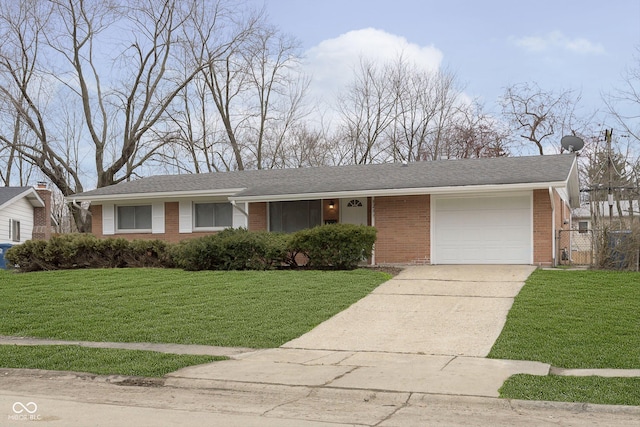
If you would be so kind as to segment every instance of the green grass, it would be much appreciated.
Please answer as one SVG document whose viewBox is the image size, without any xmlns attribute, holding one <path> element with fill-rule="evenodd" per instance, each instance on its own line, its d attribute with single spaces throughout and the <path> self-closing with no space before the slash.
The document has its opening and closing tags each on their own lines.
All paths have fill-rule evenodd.
<svg viewBox="0 0 640 427">
<path fill-rule="evenodd" d="M 488 357 L 502 359 L 534 360 L 565 368 L 617 368 L 640 369 L 640 274 L 632 272 L 586 271 L 559 271 L 537 270 L 530 277 L 515 300 L 512 308 L 508 315 L 506 324 Z"/>
<path fill-rule="evenodd" d="M 363 297 L 389 278 L 388 274 L 366 270 L 331 272 L 307 271 L 229 272 L 190 272 L 162 269 L 104 269 L 45 272 L 18 274 L 0 270 L 0 335 L 48 338 L 65 340 L 194 344 L 263 348 L 276 347 L 301 335 Z M 8 368 L 24 368 L 79 371 L 100 374 L 113 374 L 158 377 L 186 366 L 226 359 L 219 357 L 165 354 L 149 351 L 89 348 L 76 346 L 26 346 L 0 345 L 0 366 Z"/>
<path fill-rule="evenodd" d="M 558 271 L 538 270 L 532 274 L 515 300 L 504 328 L 488 357 L 502 359 L 534 360 L 565 368 L 607 368 L 640 369 L 640 274 L 631 272 L 591 271 Z M 500 397 L 519 399 L 580 402 L 607 404 L 640 405 L 640 378 L 615 378 L 515 375 L 508 379 L 500 390 Z"/>
<path fill-rule="evenodd" d="M 0 366 L 7 368 L 22 368 L 87 372 L 102 375 L 126 375 L 150 377 L 159 377 L 187 366 L 207 363 L 227 359 L 226 357 L 210 356 L 180 355 L 146 351 L 114 349 L 90 348 L 70 345 L 34 346 L 0 345 Z"/>
<path fill-rule="evenodd" d="M 581 402 L 616 405 L 640 405 L 640 378 L 607 378 L 588 376 L 590 377 L 538 376 L 519 374 L 511 377 L 505 382 L 500 390 L 500 396 L 514 399 L 573 402 Z"/>
<path fill-rule="evenodd" d="M 166 269 L 106 269 L 45 272 L 18 274 L 0 271 L 0 335 L 36 337 L 69 340 L 193 344 L 263 348 L 276 347 L 307 332 L 320 323 L 362 298 L 391 276 L 383 273 L 366 270 L 327 272 L 315 271 L 219 272 L 190 272 Z"/>
</svg>

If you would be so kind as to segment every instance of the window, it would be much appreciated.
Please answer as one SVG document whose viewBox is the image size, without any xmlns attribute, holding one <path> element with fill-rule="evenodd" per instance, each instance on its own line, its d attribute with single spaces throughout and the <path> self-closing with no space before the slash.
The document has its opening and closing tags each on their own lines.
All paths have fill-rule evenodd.
<svg viewBox="0 0 640 427">
<path fill-rule="evenodd" d="M 232 227 L 232 215 L 233 217 L 232 206 L 230 203 L 196 203 L 194 206 L 195 228 Z"/>
<path fill-rule="evenodd" d="M 313 200 L 311 201 L 301 201 L 273 202 L 269 203 L 269 227 L 270 231 L 283 232 L 294 232 L 299 230 L 313 227 L 321 224 L 321 200 Z"/>
<path fill-rule="evenodd" d="M 588 231 L 588 225 L 589 225 L 588 221 L 579 221 L 578 223 L 578 227 L 579 233 L 587 233 Z"/>
<path fill-rule="evenodd" d="M 352 199 L 354 200 L 349 201 L 347 205 L 347 207 L 363 207 L 363 205 L 361 201 L 356 199 Z"/>
<path fill-rule="evenodd" d="M 128 230 L 145 231 L 151 231 L 152 227 L 152 205 L 142 205 L 140 206 L 117 206 L 117 229 L 120 231 Z"/>
<path fill-rule="evenodd" d="M 20 221 L 15 220 L 11 219 L 10 221 L 9 228 L 10 226 L 9 232 L 11 241 L 16 242 L 20 242 Z"/>
</svg>

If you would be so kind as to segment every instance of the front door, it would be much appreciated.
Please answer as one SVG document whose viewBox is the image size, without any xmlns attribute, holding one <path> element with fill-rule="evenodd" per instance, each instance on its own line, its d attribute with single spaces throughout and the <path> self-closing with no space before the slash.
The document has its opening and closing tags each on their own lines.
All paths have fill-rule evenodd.
<svg viewBox="0 0 640 427">
<path fill-rule="evenodd" d="M 340 199 L 340 222 L 343 223 L 361 225 L 367 225 L 367 197 L 363 198 L 356 198 Z"/>
</svg>

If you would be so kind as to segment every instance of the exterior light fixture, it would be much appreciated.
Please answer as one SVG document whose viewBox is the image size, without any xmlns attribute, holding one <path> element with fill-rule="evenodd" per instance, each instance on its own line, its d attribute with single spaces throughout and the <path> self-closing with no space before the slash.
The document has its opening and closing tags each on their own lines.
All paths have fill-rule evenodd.
<svg viewBox="0 0 640 427">
<path fill-rule="evenodd" d="M 333 209 L 335 208 L 335 204 L 333 199 L 329 201 L 329 209 Z"/>
</svg>

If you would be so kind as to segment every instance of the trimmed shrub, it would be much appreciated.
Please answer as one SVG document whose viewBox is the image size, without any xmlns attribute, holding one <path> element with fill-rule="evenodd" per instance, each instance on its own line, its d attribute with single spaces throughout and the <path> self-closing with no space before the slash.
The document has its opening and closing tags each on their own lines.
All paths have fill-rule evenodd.
<svg viewBox="0 0 640 427">
<path fill-rule="evenodd" d="M 358 263 L 370 257 L 376 238 L 377 230 L 372 227 L 360 225 L 342 224 L 329 224 L 299 231 L 293 234 L 290 244 L 291 253 L 302 253 L 308 260 L 307 267 L 319 269 L 352 269 L 357 267 Z"/>
<path fill-rule="evenodd" d="M 245 229 L 228 229 L 216 234 L 181 242 L 172 251 L 172 256 L 176 265 L 187 270 L 261 270 L 275 268 L 287 262 L 288 256 L 287 243 L 289 239 L 286 235 L 278 233 L 260 232 L 250 232 Z"/>
<path fill-rule="evenodd" d="M 138 240 L 130 242 L 122 238 L 99 239 L 89 234 L 66 234 L 55 236 L 48 240 L 31 240 L 11 248 L 6 252 L 6 259 L 22 272 L 48 270 L 90 268 L 152 267 L 169 267 L 173 265 L 169 256 L 169 245 L 165 242 L 157 240 Z"/>
<path fill-rule="evenodd" d="M 124 253 L 123 259 L 127 267 L 150 268 L 171 268 L 175 267 L 174 263 L 171 257 L 171 249 L 173 245 L 161 240 L 134 240 L 129 243 L 129 250 Z"/>
</svg>

